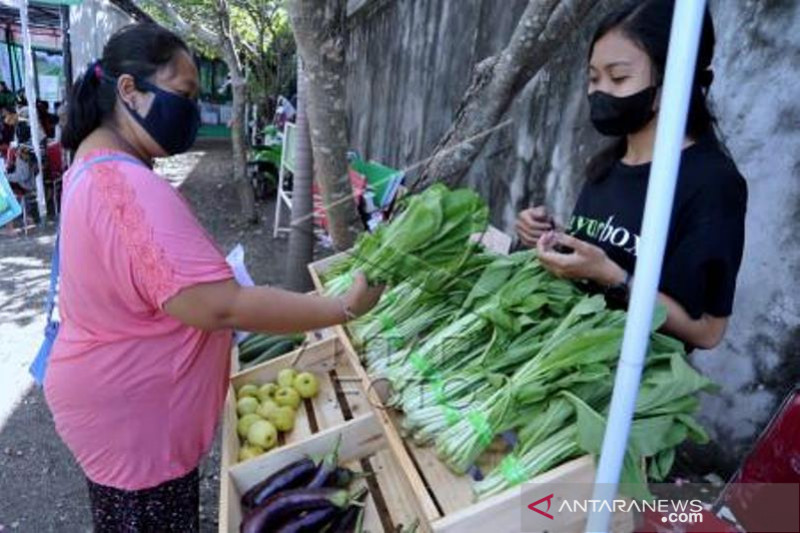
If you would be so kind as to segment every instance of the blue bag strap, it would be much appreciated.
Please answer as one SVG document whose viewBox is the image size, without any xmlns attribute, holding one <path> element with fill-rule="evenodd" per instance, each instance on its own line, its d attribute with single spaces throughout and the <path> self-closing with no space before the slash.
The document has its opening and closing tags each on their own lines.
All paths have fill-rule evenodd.
<svg viewBox="0 0 800 533">
<path fill-rule="evenodd" d="M 145 166 L 140 160 L 128 155 L 120 154 L 116 154 L 98 157 L 86 162 L 77 169 L 70 181 L 69 186 L 65 191 L 61 217 L 63 218 L 65 208 L 71 192 L 74 191 L 87 169 L 92 166 L 99 163 L 111 161 L 122 161 Z M 59 220 L 59 226 L 56 237 L 55 245 L 52 256 L 50 279 L 50 283 L 47 300 L 47 314 L 46 325 L 52 324 L 52 317 L 55 307 L 58 280 L 60 272 L 60 227 L 61 223 Z"/>
</svg>

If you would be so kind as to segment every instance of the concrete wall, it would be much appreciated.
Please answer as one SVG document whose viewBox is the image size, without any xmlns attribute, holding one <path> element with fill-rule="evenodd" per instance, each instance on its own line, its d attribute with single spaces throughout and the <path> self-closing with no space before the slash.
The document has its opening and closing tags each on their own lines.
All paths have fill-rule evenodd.
<svg viewBox="0 0 800 533">
<path fill-rule="evenodd" d="M 800 379 L 800 238 L 795 230 L 800 223 L 800 83 L 800 3 L 789 0 L 710 1 L 717 32 L 716 76 L 711 95 L 728 148 L 749 183 L 750 199 L 747 222 L 747 242 L 733 317 L 723 345 L 712 352 L 698 352 L 693 362 L 723 387 L 720 395 L 704 398 L 702 418 L 723 449 L 719 457 L 728 465 L 740 457 L 784 393 Z M 364 155 L 398 167 L 409 167 L 426 157 L 451 120 L 475 63 L 503 47 L 528 1 L 524 0 L 360 0 L 351 2 L 348 54 L 349 69 L 348 92 L 351 144 Z M 469 175 L 469 182 L 489 200 L 495 224 L 510 231 L 517 210 L 529 204 L 545 201 L 565 220 L 581 184 L 583 164 L 603 141 L 589 126 L 585 91 L 587 42 L 600 13 L 592 13 L 577 30 L 565 36 L 562 50 L 517 97 L 508 115 L 513 124 L 492 136 Z"/>
<path fill-rule="evenodd" d="M 135 22 L 132 17 L 107 0 L 84 0 L 81 4 L 70 8 L 71 40 L 71 47 L 73 70 L 73 74 L 75 78 L 82 74 L 89 63 L 102 56 L 102 50 L 110 36 L 116 31 L 126 25 Z"/>
</svg>

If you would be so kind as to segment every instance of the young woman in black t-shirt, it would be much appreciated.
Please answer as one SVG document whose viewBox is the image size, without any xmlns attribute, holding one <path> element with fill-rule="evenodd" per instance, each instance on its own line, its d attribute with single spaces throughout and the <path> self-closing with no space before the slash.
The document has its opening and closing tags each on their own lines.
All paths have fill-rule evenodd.
<svg viewBox="0 0 800 533">
<path fill-rule="evenodd" d="M 557 231 L 551 217 L 543 205 L 520 212 L 516 227 L 521 244 L 538 249 L 541 262 L 550 271 L 564 278 L 583 280 L 617 300 L 626 298 L 635 264 L 660 103 L 674 0 L 650 0 L 636 3 L 606 18 L 595 34 L 590 48 L 588 89 L 591 120 L 601 134 L 620 137 L 618 142 L 591 160 L 587 169 L 588 180 L 583 188 L 566 232 Z M 723 336 L 732 307 L 736 278 L 742 257 L 747 191 L 746 183 L 720 145 L 713 131 L 714 120 L 706 105 L 706 94 L 713 78 L 710 68 L 714 45 L 714 33 L 710 15 L 706 12 L 699 48 L 687 126 L 660 285 L 659 300 L 667 306 L 668 318 L 663 330 L 693 347 L 708 349 L 717 345 Z"/>
</svg>

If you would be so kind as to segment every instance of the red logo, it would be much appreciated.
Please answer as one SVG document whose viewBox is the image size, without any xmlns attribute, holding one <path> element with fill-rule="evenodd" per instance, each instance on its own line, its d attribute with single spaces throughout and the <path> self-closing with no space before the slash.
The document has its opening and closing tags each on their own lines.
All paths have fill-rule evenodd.
<svg viewBox="0 0 800 533">
<path fill-rule="evenodd" d="M 551 501 L 555 494 L 551 494 L 527 506 L 529 509 L 538 513 L 554 521 L 554 517 L 547 512 L 541 510 L 535 507 L 546 500 L 547 502 L 547 511 L 549 511 L 551 507 Z"/>
</svg>

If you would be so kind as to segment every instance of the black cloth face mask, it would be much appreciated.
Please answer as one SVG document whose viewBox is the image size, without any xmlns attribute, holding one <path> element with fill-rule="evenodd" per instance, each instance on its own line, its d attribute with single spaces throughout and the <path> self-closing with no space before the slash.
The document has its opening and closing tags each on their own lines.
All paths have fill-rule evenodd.
<svg viewBox="0 0 800 533">
<path fill-rule="evenodd" d="M 193 100 L 177 94 L 161 89 L 153 84 L 138 78 L 136 86 L 155 94 L 150 110 L 144 118 L 126 102 L 125 107 L 131 115 L 160 146 L 169 156 L 185 152 L 194 144 L 201 122 L 198 104 Z"/>
<path fill-rule="evenodd" d="M 600 91 L 595 91 L 588 95 L 591 120 L 594 126 L 601 134 L 609 136 L 620 136 L 635 133 L 643 128 L 656 115 L 653 106 L 657 91 L 657 86 L 651 86 L 629 96 L 619 97 Z"/>
</svg>

